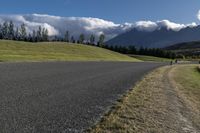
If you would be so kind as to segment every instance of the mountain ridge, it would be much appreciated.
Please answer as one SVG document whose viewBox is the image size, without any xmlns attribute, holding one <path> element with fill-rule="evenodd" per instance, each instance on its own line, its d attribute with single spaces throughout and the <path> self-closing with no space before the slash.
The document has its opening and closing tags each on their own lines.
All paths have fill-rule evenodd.
<svg viewBox="0 0 200 133">
<path fill-rule="evenodd" d="M 175 44 L 179 43 L 196 41 L 200 41 L 200 26 L 192 27 L 188 27 L 182 29 L 178 31 L 173 31 L 175 30 L 168 29 L 165 27 L 160 28 L 150 32 L 146 31 L 139 30 L 135 28 L 132 29 L 127 32 L 124 33 L 119 35 L 112 39 L 106 42 L 107 45 L 116 45 L 120 46 L 120 45 L 124 46 L 133 45 L 137 47 L 157 48 L 162 48 Z"/>
</svg>

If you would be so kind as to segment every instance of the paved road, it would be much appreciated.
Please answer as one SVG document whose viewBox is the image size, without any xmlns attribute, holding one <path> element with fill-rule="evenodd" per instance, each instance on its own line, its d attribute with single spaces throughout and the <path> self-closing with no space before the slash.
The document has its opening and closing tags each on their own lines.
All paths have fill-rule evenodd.
<svg viewBox="0 0 200 133">
<path fill-rule="evenodd" d="M 66 132 L 81 132 L 90 126 L 111 106 L 114 101 L 118 99 L 120 95 L 124 93 L 134 85 L 144 74 L 157 67 L 164 64 L 148 63 L 134 63 L 100 62 L 50 62 L 48 63 L 0 63 L 0 132 L 7 133 L 40 133 L 53 132 L 57 133 Z"/>
</svg>

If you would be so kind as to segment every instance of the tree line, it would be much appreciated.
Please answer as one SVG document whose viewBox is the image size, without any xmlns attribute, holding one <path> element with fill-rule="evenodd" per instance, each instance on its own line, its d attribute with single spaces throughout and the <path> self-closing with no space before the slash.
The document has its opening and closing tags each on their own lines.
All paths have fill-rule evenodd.
<svg viewBox="0 0 200 133">
<path fill-rule="evenodd" d="M 136 47 L 132 45 L 128 46 L 114 46 L 104 45 L 104 48 L 117 52 L 124 54 L 128 54 L 132 55 L 130 54 L 143 55 L 152 56 L 159 57 L 168 58 L 172 59 L 179 58 L 177 54 L 176 56 L 176 53 L 169 51 L 158 48 L 143 48 L 145 47 L 136 48 Z"/>
<path fill-rule="evenodd" d="M 83 44 L 98 46 L 103 47 L 105 39 L 105 35 L 104 34 L 100 34 L 98 39 L 96 41 L 96 38 L 94 34 L 91 34 L 88 39 L 83 33 L 79 35 L 81 36 L 78 37 L 78 39 L 74 39 L 76 38 L 72 35 L 71 37 L 69 31 L 66 31 L 64 37 L 57 37 L 56 35 L 52 41 L 68 42 L 72 43 Z"/>
<path fill-rule="evenodd" d="M 42 28 L 40 25 L 37 30 L 33 30 L 32 33 L 28 33 L 27 30 L 26 25 L 24 23 L 22 24 L 18 27 L 16 27 L 12 21 L 6 21 L 2 24 L 0 24 L 0 39 L 10 40 L 25 41 L 36 42 L 43 41 L 47 41 L 49 40 L 48 31 L 46 28 Z"/>
<path fill-rule="evenodd" d="M 37 30 L 32 30 L 32 32 L 27 32 L 27 28 L 25 24 L 24 23 L 17 27 L 17 26 L 13 25 L 15 24 L 11 21 L 6 21 L 1 24 L 0 25 L 0 39 L 10 40 L 25 41 L 34 42 L 53 41 L 58 41 L 76 43 L 85 44 L 102 46 L 104 43 L 105 39 L 105 35 L 103 34 L 100 35 L 98 41 L 96 41 L 95 35 L 92 34 L 89 39 L 86 39 L 86 37 L 84 34 L 80 34 L 79 39 L 78 37 L 77 41 L 73 35 L 71 37 L 69 31 L 66 31 L 64 37 L 57 37 L 59 36 L 50 37 L 48 33 L 48 29 L 44 28 L 43 29 L 40 25 Z"/>
</svg>

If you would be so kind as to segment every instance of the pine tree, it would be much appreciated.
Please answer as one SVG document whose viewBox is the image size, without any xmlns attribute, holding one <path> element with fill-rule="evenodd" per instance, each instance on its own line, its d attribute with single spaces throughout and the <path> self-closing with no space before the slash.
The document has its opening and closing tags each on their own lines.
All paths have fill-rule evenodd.
<svg viewBox="0 0 200 133">
<path fill-rule="evenodd" d="M 136 54 L 137 52 L 136 53 L 137 49 L 136 50 L 135 46 L 130 45 L 128 48 L 128 54 Z"/>
<path fill-rule="evenodd" d="M 99 38 L 99 42 L 98 43 L 100 47 L 103 47 L 105 38 L 105 35 L 103 34 L 101 34 Z"/>
<path fill-rule="evenodd" d="M 48 41 L 48 30 L 44 28 L 42 30 L 42 36 L 41 34 L 42 38 L 41 40 L 44 41 Z"/>
<path fill-rule="evenodd" d="M 75 40 L 73 36 L 71 36 L 71 40 L 70 41 L 71 43 L 75 43 Z"/>
<path fill-rule="evenodd" d="M 8 39 L 9 39 L 13 40 L 14 38 L 14 25 L 12 21 L 9 22 L 8 31 Z"/>
<path fill-rule="evenodd" d="M 19 28 L 17 26 L 14 36 L 15 41 L 16 40 L 20 40 L 19 36 L 20 38 Z"/>
<path fill-rule="evenodd" d="M 44 38 L 45 36 L 45 41 L 48 41 L 49 40 L 48 36 L 49 37 L 48 33 L 48 29 L 45 29 L 45 34 Z"/>
<path fill-rule="evenodd" d="M 2 35 L 3 39 L 8 39 L 8 35 L 9 31 L 8 22 L 6 20 L 3 24 L 2 31 Z"/>
<path fill-rule="evenodd" d="M 69 36 L 69 31 L 67 31 L 65 32 L 64 41 L 69 42 L 70 34 Z"/>
<path fill-rule="evenodd" d="M 37 40 L 39 43 L 42 39 L 42 27 L 40 25 L 37 32 Z"/>
<path fill-rule="evenodd" d="M 27 39 L 28 40 L 26 41 L 33 42 L 33 39 L 31 34 L 29 32 Z"/>
<path fill-rule="evenodd" d="M 37 40 L 36 31 L 34 29 L 32 32 L 32 40 L 33 42 L 37 42 Z"/>
<path fill-rule="evenodd" d="M 3 39 L 2 32 L 2 25 L 0 23 L 0 39 Z"/>
<path fill-rule="evenodd" d="M 24 23 L 23 23 L 20 28 L 20 36 L 21 40 L 25 41 L 27 36 L 26 27 Z"/>
<path fill-rule="evenodd" d="M 79 43 L 83 44 L 85 39 L 84 33 L 83 35 L 82 33 L 79 37 Z"/>
<path fill-rule="evenodd" d="M 94 45 L 95 41 L 95 36 L 92 34 L 90 37 L 90 44 Z"/>
</svg>

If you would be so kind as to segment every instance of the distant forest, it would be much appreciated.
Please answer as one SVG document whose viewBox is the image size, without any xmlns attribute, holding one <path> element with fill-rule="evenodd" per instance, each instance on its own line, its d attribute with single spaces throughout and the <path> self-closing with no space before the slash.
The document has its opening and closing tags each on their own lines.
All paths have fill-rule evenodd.
<svg viewBox="0 0 200 133">
<path fill-rule="evenodd" d="M 33 30 L 31 34 L 30 31 L 28 34 L 26 26 L 24 23 L 22 24 L 18 27 L 16 27 L 12 21 L 6 21 L 1 24 L 0 25 L 0 39 L 9 40 L 23 41 L 32 42 L 42 42 L 55 41 L 66 42 L 82 44 L 91 45 L 100 47 L 104 48 L 117 52 L 124 54 L 131 54 L 146 55 L 159 57 L 170 58 L 172 59 L 177 58 L 182 58 L 180 57 L 179 57 L 173 52 L 157 48 L 144 48 L 142 47 L 138 49 L 135 46 L 131 45 L 127 47 L 125 46 L 114 46 L 106 45 L 104 44 L 105 38 L 106 38 L 104 34 L 101 34 L 98 39 L 98 41 L 96 41 L 95 35 L 90 35 L 89 39 L 86 39 L 85 35 L 84 34 L 80 34 L 79 38 L 76 40 L 73 35 L 71 37 L 69 31 L 66 31 L 64 37 L 57 37 L 59 36 L 50 37 L 48 33 L 48 29 L 39 26 L 37 30 Z"/>
</svg>

